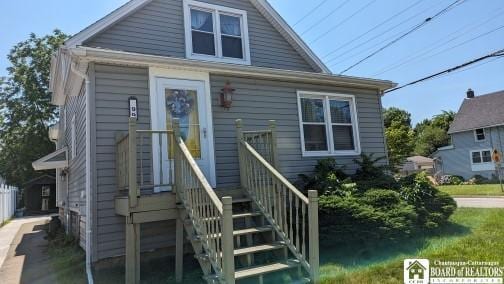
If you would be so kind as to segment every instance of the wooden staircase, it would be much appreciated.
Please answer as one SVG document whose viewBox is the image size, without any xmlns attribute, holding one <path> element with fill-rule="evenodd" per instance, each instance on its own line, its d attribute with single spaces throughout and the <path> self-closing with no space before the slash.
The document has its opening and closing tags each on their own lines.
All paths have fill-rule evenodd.
<svg viewBox="0 0 504 284">
<path fill-rule="evenodd" d="M 300 262 L 290 253 L 287 245 L 277 233 L 272 225 L 268 223 L 264 215 L 257 207 L 252 199 L 247 197 L 233 201 L 233 254 L 235 265 L 234 279 L 238 282 L 263 283 L 270 283 L 274 281 L 278 283 L 310 283 L 310 278 L 302 268 Z M 193 222 L 189 219 L 185 219 L 184 226 L 186 234 L 193 247 L 195 254 L 195 258 L 199 261 L 204 273 L 204 279 L 209 283 L 222 283 L 222 279 L 212 271 L 208 255 L 201 244 L 201 238 L 194 229 Z M 212 217 L 206 220 L 211 221 Z"/>
<path fill-rule="evenodd" d="M 236 282 L 266 283 L 318 283 L 318 201 L 316 192 L 310 191 L 308 197 L 300 192 L 279 173 L 273 165 L 277 164 L 276 151 L 276 139 L 273 122 L 269 130 L 246 132 L 242 131 L 241 121 L 237 121 L 237 137 L 240 167 L 241 186 L 246 196 L 233 200 L 230 196 L 219 199 L 192 157 L 179 135 L 178 125 L 175 123 L 175 185 L 176 193 L 181 205 L 184 230 L 193 247 L 197 259 L 203 271 L 205 280 L 209 283 L 221 283 L 232 284 Z"/>
</svg>

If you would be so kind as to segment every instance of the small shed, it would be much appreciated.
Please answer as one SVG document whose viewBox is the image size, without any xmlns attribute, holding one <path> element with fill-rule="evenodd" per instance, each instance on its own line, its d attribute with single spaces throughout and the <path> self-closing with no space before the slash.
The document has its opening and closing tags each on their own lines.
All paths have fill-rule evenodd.
<svg viewBox="0 0 504 284">
<path fill-rule="evenodd" d="M 31 180 L 24 184 L 23 188 L 24 190 L 24 198 L 25 212 L 28 214 L 44 214 L 57 212 L 56 201 L 56 181 L 55 177 L 48 175 L 44 175 Z"/>
</svg>

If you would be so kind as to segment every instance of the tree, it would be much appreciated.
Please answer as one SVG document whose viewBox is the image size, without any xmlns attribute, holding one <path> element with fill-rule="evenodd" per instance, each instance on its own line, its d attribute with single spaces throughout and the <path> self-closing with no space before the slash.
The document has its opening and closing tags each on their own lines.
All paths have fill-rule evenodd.
<svg viewBox="0 0 504 284">
<path fill-rule="evenodd" d="M 411 128 L 411 114 L 408 112 L 395 107 L 390 107 L 392 108 L 385 109 L 384 112 L 384 124 L 386 128 L 389 128 L 392 124 L 392 122 L 397 122 L 400 124 Z"/>
<path fill-rule="evenodd" d="M 387 150 L 391 167 L 395 169 L 400 166 L 409 155 L 413 152 L 414 146 L 414 133 L 411 124 L 411 114 L 406 111 L 393 107 L 385 110 L 384 115 L 385 135 L 387 142 Z"/>
<path fill-rule="evenodd" d="M 390 165 L 395 169 L 396 168 L 403 164 L 404 160 L 413 152 L 414 146 L 414 131 L 409 127 L 403 124 L 399 121 L 393 121 L 390 127 L 386 128 L 385 134 L 387 142 L 387 147 L 389 158 Z"/>
<path fill-rule="evenodd" d="M 51 94 L 49 90 L 49 77 L 51 56 L 63 43 L 67 39 L 67 35 L 56 29 L 52 34 L 40 38 L 32 33 L 27 40 L 19 43 L 13 47 L 8 56 L 11 66 L 7 69 L 9 76 L 0 82 L 0 110 L 2 114 L 0 121 L 0 146 L 1 150 L 0 161 L 0 175 L 5 178 L 8 183 L 18 186 L 41 174 L 34 171 L 32 167 L 32 162 L 54 150 L 54 144 L 48 139 L 48 127 L 54 123 L 57 113 L 56 107 L 51 104 Z"/>
<path fill-rule="evenodd" d="M 415 139 L 416 143 L 415 148 L 415 153 L 419 155 L 425 156 L 429 156 L 435 152 L 439 148 L 450 144 L 450 138 L 447 133 L 449 129 L 450 125 L 453 121 L 455 117 L 455 113 L 452 111 L 444 111 L 440 114 L 435 116 L 430 120 L 425 120 L 415 126 Z"/>
</svg>

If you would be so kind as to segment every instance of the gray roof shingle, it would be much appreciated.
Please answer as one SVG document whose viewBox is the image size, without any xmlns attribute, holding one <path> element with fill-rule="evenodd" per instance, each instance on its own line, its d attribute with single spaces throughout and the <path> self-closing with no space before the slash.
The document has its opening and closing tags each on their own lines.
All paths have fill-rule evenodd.
<svg viewBox="0 0 504 284">
<path fill-rule="evenodd" d="M 471 99 L 465 99 L 449 129 L 448 134 L 472 130 L 486 127 L 504 125 L 504 91 L 497 92 L 485 95 L 477 96 Z"/>
</svg>

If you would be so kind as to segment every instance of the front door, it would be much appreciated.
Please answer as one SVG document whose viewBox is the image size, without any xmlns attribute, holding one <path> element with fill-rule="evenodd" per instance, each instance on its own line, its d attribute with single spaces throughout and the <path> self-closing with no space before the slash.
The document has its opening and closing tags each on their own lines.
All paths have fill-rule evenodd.
<svg viewBox="0 0 504 284">
<path fill-rule="evenodd" d="M 201 81 L 186 80 L 162 78 L 157 78 L 157 96 L 155 105 L 157 118 L 153 124 L 153 129 L 164 129 L 173 130 L 173 120 L 178 118 L 180 125 L 180 133 L 193 157 L 208 180 L 212 184 L 213 182 L 211 162 L 211 144 L 209 132 L 209 122 L 207 118 L 209 102 L 205 88 L 205 83 Z M 172 165 L 173 148 L 166 139 L 163 139 L 163 146 L 161 151 L 154 149 L 154 164 L 161 164 L 163 168 L 161 173 L 159 169 L 154 171 L 156 184 L 166 184 L 172 174 L 173 164 Z M 160 157 L 163 163 L 155 163 Z M 166 190 L 168 188 L 158 188 L 156 191 Z M 162 179 L 163 183 L 157 183 Z"/>
</svg>

